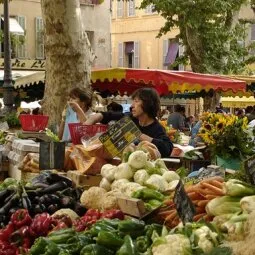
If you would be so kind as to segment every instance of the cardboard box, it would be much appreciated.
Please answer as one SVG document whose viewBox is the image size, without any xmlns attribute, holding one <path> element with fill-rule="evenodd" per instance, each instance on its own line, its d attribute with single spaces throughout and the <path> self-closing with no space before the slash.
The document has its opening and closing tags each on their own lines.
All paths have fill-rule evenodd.
<svg viewBox="0 0 255 255">
<path fill-rule="evenodd" d="M 67 173 L 67 177 L 71 179 L 75 184 L 75 185 L 79 187 L 83 187 L 86 189 L 93 186 L 99 186 L 100 183 L 102 179 L 102 176 L 100 175 L 85 175 L 76 170 L 72 171 L 68 171 Z"/>
<path fill-rule="evenodd" d="M 146 210 L 144 204 L 144 203 L 141 199 L 129 198 L 123 198 L 119 197 L 118 200 L 118 204 L 121 211 L 125 214 L 140 218 L 144 216 L 146 214 Z"/>
</svg>

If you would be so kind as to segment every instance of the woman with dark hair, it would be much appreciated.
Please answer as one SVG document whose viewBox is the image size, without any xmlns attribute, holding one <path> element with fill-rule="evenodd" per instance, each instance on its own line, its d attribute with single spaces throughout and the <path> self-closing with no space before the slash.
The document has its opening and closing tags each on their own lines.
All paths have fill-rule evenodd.
<svg viewBox="0 0 255 255">
<path fill-rule="evenodd" d="M 89 118 L 91 114 L 93 114 L 92 110 L 91 109 L 92 105 L 93 93 L 91 90 L 87 89 L 86 90 L 76 87 L 78 88 L 74 88 L 69 92 L 69 96 L 67 104 L 63 112 L 62 113 L 62 119 L 59 130 L 59 134 L 58 135 L 61 140 L 66 141 L 71 141 L 68 125 L 68 123 L 77 123 L 81 122 L 81 123 L 85 122 L 87 118 Z"/>
<path fill-rule="evenodd" d="M 160 124 L 157 119 L 158 114 L 160 110 L 160 100 L 159 96 L 155 90 L 150 88 L 142 88 L 135 91 L 132 96 L 133 101 L 131 107 L 131 118 L 140 130 L 142 134 L 138 139 L 141 141 L 148 141 L 156 145 L 162 157 L 169 157 L 171 153 L 173 146 L 163 127 Z M 99 122 L 106 124 L 113 120 L 118 120 L 125 116 L 123 113 L 109 111 L 95 114 L 89 117 L 85 123 L 90 125 Z"/>
</svg>

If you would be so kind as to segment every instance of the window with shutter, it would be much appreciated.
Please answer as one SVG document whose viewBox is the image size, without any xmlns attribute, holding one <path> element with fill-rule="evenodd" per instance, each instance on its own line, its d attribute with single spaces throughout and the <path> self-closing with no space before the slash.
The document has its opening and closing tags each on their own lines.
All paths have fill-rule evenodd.
<svg viewBox="0 0 255 255">
<path fill-rule="evenodd" d="M 166 66 L 165 64 L 165 60 L 168 52 L 169 44 L 169 39 L 165 39 L 164 41 L 163 39 L 163 59 L 162 61 L 163 69 L 167 70 L 168 68 L 167 64 Z"/>
<path fill-rule="evenodd" d="M 128 16 L 135 16 L 135 0 L 129 0 L 128 3 Z"/>
<path fill-rule="evenodd" d="M 136 41 L 135 43 L 134 41 L 134 66 L 132 67 L 136 68 L 139 68 L 140 66 L 140 42 Z"/>
<path fill-rule="evenodd" d="M 39 59 L 43 59 L 45 58 L 44 53 L 44 46 L 43 29 L 43 19 L 40 17 L 36 17 L 35 20 L 36 44 L 36 58 Z"/>
<path fill-rule="evenodd" d="M 118 43 L 118 67 L 123 67 L 124 65 L 124 44 L 122 43 Z"/>
<path fill-rule="evenodd" d="M 178 57 L 179 57 L 183 56 L 185 48 L 179 41 L 179 48 Z M 178 69 L 180 71 L 184 71 L 184 65 L 183 64 L 179 64 Z"/>
<path fill-rule="evenodd" d="M 16 53 L 18 58 L 26 58 L 26 39 L 25 35 L 17 35 L 18 39 L 18 41 L 16 47 Z M 17 20 L 21 27 L 22 27 L 25 32 L 26 29 L 26 17 L 24 16 L 17 16 Z"/>
<path fill-rule="evenodd" d="M 123 17 L 123 13 L 124 1 L 122 0 L 118 1 L 116 1 L 117 3 L 117 16 L 118 18 Z"/>
</svg>

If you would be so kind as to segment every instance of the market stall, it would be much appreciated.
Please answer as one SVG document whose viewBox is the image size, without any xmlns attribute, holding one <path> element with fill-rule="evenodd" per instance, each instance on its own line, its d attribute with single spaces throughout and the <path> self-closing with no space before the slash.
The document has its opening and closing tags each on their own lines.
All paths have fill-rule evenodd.
<svg viewBox="0 0 255 255">
<path fill-rule="evenodd" d="M 204 91 L 208 92 L 212 89 L 216 91 L 231 91 L 234 93 L 242 93 L 246 91 L 246 83 L 243 81 L 233 79 L 217 75 L 201 74 L 191 72 L 162 70 L 144 69 L 112 68 L 113 69 L 93 70 L 91 79 L 92 83 L 92 87 L 101 91 L 108 90 L 112 92 L 119 91 L 123 94 L 125 91 L 129 94 L 138 88 L 146 86 L 147 87 L 154 87 L 160 95 L 166 95 L 170 93 L 187 92 L 197 92 Z"/>
</svg>

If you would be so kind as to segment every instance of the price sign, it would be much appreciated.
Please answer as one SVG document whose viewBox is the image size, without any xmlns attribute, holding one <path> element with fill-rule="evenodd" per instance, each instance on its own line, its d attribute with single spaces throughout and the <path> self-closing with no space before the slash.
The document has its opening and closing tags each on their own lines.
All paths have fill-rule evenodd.
<svg viewBox="0 0 255 255">
<path fill-rule="evenodd" d="M 244 162 L 244 168 L 249 177 L 252 184 L 255 184 L 255 155 L 252 156 L 246 160 Z"/>
<path fill-rule="evenodd" d="M 181 180 L 180 180 L 176 188 L 174 198 L 174 204 L 175 202 L 177 212 L 183 223 L 184 224 L 188 222 L 192 222 L 193 220 L 193 218 L 196 213 L 195 208 L 192 202 L 185 191 L 184 186 Z"/>
<path fill-rule="evenodd" d="M 121 119 L 108 129 L 108 131 L 103 134 L 99 137 L 99 139 L 110 154 L 114 157 L 118 155 L 131 143 L 141 135 L 140 131 L 133 121 L 128 117 L 124 117 Z"/>
</svg>

